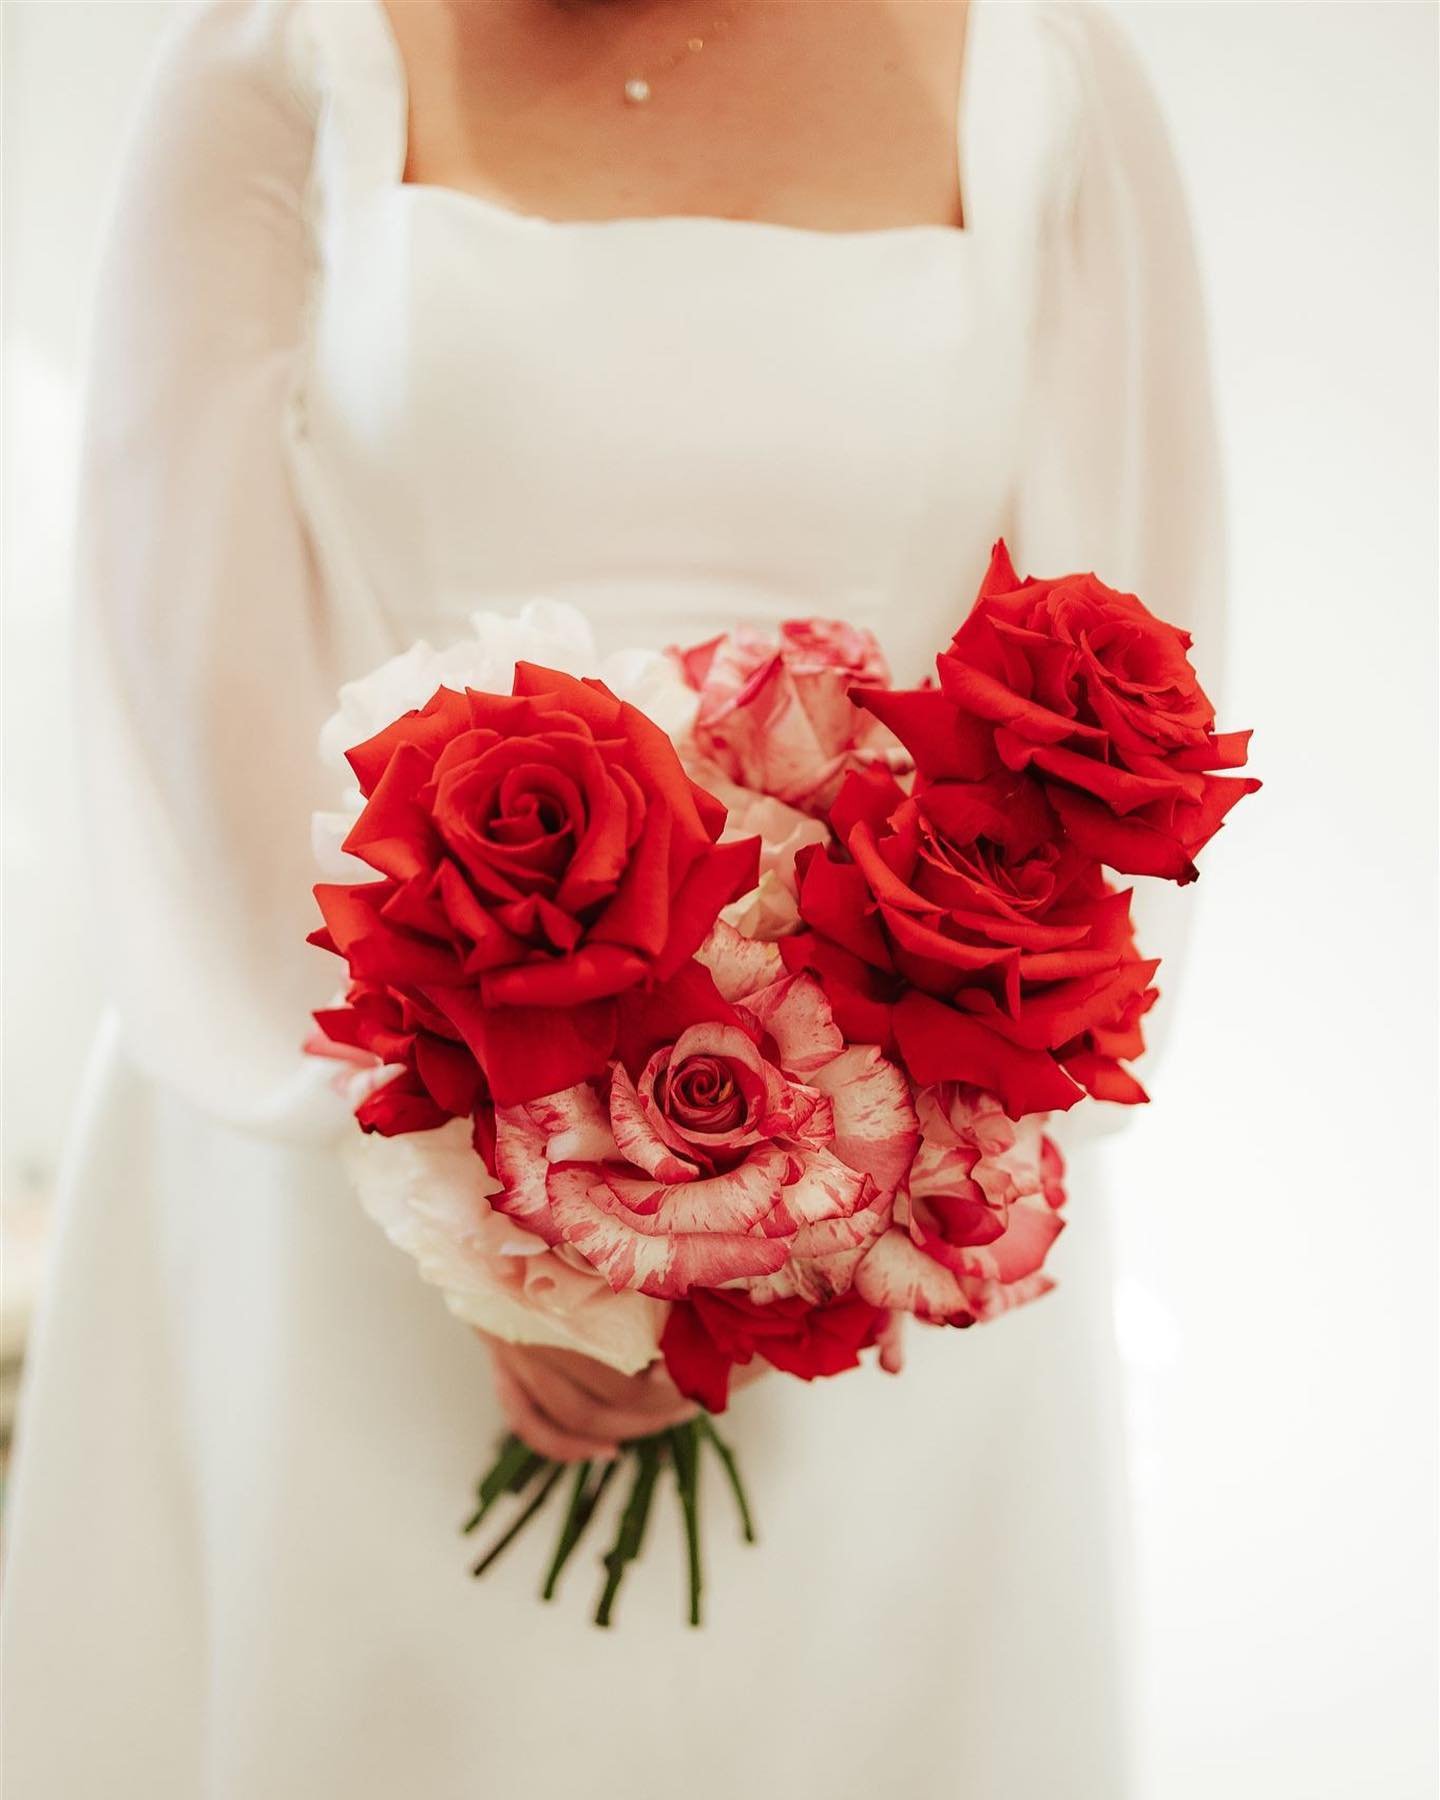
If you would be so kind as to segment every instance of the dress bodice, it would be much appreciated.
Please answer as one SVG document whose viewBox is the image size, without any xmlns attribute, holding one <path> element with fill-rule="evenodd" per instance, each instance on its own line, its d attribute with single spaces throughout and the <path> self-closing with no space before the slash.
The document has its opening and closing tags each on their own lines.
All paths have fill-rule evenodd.
<svg viewBox="0 0 1440 1800">
<path fill-rule="evenodd" d="M 979 114 L 1004 94 L 989 9 L 975 9 L 959 131 L 968 224 L 825 233 L 745 220 L 681 217 L 574 223 L 530 218 L 452 188 L 404 185 L 405 93 L 399 57 L 380 0 L 312 8 L 328 54 L 346 61 L 317 162 L 328 278 L 319 291 L 299 417 L 310 474 L 355 580 L 364 580 L 396 643 L 453 636 L 471 610 L 543 593 L 577 603 L 591 618 L 603 647 L 664 642 L 803 614 L 841 616 L 877 630 L 901 676 L 917 677 L 965 611 L 995 535 L 1005 529 L 1023 414 L 1032 304 L 1030 268 L 1003 222 L 1004 184 L 1036 179 L 1036 144 L 1003 162 L 1004 133 L 979 130 Z"/>
</svg>

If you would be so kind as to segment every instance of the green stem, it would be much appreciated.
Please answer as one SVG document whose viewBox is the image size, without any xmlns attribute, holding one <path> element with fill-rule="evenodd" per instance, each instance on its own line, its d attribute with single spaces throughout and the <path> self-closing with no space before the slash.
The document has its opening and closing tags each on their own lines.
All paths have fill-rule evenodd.
<svg viewBox="0 0 1440 1800">
<path fill-rule="evenodd" d="M 592 1465 L 589 1460 L 576 1464 L 570 1497 L 561 1531 L 542 1591 L 542 1598 L 548 1601 L 553 1598 L 560 1574 L 583 1529 L 585 1498 Z"/>
<path fill-rule="evenodd" d="M 660 1438 L 650 1437 L 628 1446 L 636 1458 L 636 1474 L 619 1527 L 615 1541 L 605 1559 L 607 1578 L 595 1616 L 595 1624 L 609 1627 L 614 1604 L 627 1567 L 640 1553 L 661 1459 Z"/>
<path fill-rule="evenodd" d="M 564 1473 L 565 1467 L 564 1463 L 556 1463 L 550 1466 L 550 1471 L 533 1499 L 525 1506 L 511 1525 L 490 1550 L 472 1569 L 472 1576 L 478 1577 L 486 1572 L 544 1504 Z"/>
<path fill-rule="evenodd" d="M 511 1433 L 504 1441 L 497 1459 L 480 1483 L 477 1490 L 478 1508 L 462 1528 L 462 1534 L 468 1535 L 476 1529 L 503 1494 L 520 1492 L 544 1465 L 546 1461 L 517 1436 Z"/>
<path fill-rule="evenodd" d="M 687 1557 L 689 1620 L 693 1627 L 701 1623 L 703 1583 L 699 1488 L 702 1451 L 707 1442 L 721 1462 L 736 1505 L 745 1542 L 756 1542 L 755 1527 L 735 1455 L 716 1430 L 710 1416 L 702 1413 L 693 1422 L 622 1446 L 621 1456 L 633 1466 L 634 1476 L 613 1543 L 603 1559 L 606 1577 L 594 1622 L 603 1627 L 610 1625 L 618 1593 L 629 1567 L 641 1553 L 659 1474 L 667 1458 L 673 1463 L 684 1524 Z M 477 1488 L 478 1508 L 463 1529 L 472 1533 L 505 1495 L 520 1497 L 535 1489 L 508 1527 L 471 1571 L 477 1577 L 486 1572 L 546 1503 L 569 1466 L 544 1458 L 513 1434 L 503 1440 L 496 1458 Z M 554 1598 L 563 1571 L 595 1515 L 601 1498 L 620 1468 L 620 1457 L 597 1469 L 592 1461 L 574 1468 L 565 1514 L 542 1589 L 545 1601 Z"/>
<path fill-rule="evenodd" d="M 602 1496 L 618 1470 L 618 1457 L 604 1465 L 597 1480 L 586 1489 L 592 1466 L 589 1462 L 580 1465 L 572 1491 L 568 1510 L 542 1592 L 542 1598 L 548 1601 L 554 1597 L 561 1573 L 588 1526 Z"/>
<path fill-rule="evenodd" d="M 671 1452 L 684 1517 L 687 1551 L 689 1590 L 689 1623 L 697 1628 L 701 1622 L 701 1599 L 703 1580 L 700 1546 L 698 1486 L 699 1433 L 693 1422 L 672 1430 L 669 1434 Z"/>
<path fill-rule="evenodd" d="M 697 1432 L 711 1444 L 723 1466 L 739 1512 L 744 1541 L 752 1544 L 758 1541 L 746 1494 L 734 1453 L 716 1431 L 711 1416 L 702 1412 L 695 1421 Z"/>
</svg>

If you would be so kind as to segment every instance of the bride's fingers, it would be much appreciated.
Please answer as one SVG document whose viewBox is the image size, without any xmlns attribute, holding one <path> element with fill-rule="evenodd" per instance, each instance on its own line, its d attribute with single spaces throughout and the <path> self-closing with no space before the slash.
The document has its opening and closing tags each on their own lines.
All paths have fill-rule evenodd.
<svg viewBox="0 0 1440 1800">
<path fill-rule="evenodd" d="M 593 1360 L 567 1351 L 547 1347 L 532 1351 L 532 1360 L 554 1370 L 600 1403 L 671 1423 L 679 1418 L 692 1416 L 697 1409 L 678 1392 L 662 1364 L 657 1362 L 638 1374 L 624 1375 Z"/>
<path fill-rule="evenodd" d="M 513 1345 L 481 1333 L 497 1369 L 503 1368 L 509 1380 L 528 1404 L 525 1435 L 528 1442 L 549 1430 L 571 1441 L 571 1456 L 585 1453 L 574 1446 L 619 1442 L 648 1436 L 692 1419 L 699 1409 L 677 1391 L 660 1363 L 637 1375 L 624 1375 L 577 1353 L 549 1346 Z M 519 1407 L 510 1388 L 512 1409 Z"/>
<path fill-rule="evenodd" d="M 729 1387 L 732 1394 L 753 1384 L 764 1377 L 770 1371 L 770 1365 L 755 1355 L 748 1364 L 735 1364 L 731 1371 Z"/>
<path fill-rule="evenodd" d="M 537 1406 L 558 1426 L 577 1435 L 603 1436 L 621 1440 L 646 1436 L 692 1415 L 695 1409 L 677 1395 L 666 1407 L 640 1406 L 600 1399 L 544 1360 L 532 1357 L 513 1371 Z"/>
<path fill-rule="evenodd" d="M 618 1443 L 598 1436 L 588 1436 L 568 1431 L 548 1416 L 505 1362 L 497 1357 L 494 1363 L 496 1391 L 501 1407 L 512 1430 L 540 1455 L 562 1462 L 612 1459 L 618 1452 Z"/>
<path fill-rule="evenodd" d="M 550 1346 L 532 1346 L 528 1348 L 529 1361 L 555 1372 L 599 1401 L 624 1404 L 648 1388 L 647 1375 L 626 1375 L 579 1353 Z"/>
</svg>

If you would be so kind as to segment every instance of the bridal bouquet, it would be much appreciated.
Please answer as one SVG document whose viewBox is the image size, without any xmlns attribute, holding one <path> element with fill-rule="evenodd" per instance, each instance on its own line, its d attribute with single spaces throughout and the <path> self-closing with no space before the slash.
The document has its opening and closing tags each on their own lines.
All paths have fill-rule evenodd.
<svg viewBox="0 0 1440 1800">
<path fill-rule="evenodd" d="M 1045 1257 L 1063 1225 L 1062 1162 L 1044 1123 L 1088 1096 L 1129 1104 L 1146 1098 L 1132 1072 L 1157 965 L 1136 949 L 1126 891 L 1105 872 L 1192 881 L 1196 856 L 1254 780 L 1226 773 L 1245 764 L 1248 733 L 1218 734 L 1182 633 L 1088 574 L 1021 582 L 999 544 L 973 610 L 938 659 L 938 683 L 896 690 L 873 636 L 837 621 L 789 621 L 772 637 L 746 628 L 665 656 L 634 652 L 599 661 L 583 618 L 551 602 L 473 618 L 473 637 L 439 653 L 422 643 L 343 692 L 324 747 L 354 774 L 349 809 L 318 819 L 323 926 L 311 940 L 344 959 L 350 981 L 308 1047 L 343 1060 L 359 1129 L 346 1154 L 364 1206 L 464 1320 L 508 1341 L 569 1347 L 627 1374 L 662 1360 L 676 1386 L 702 1408 L 696 1422 L 625 1447 L 630 1483 L 596 1616 L 606 1624 L 664 1470 L 674 1475 L 689 1546 L 691 1622 L 700 1608 L 699 1464 L 718 1456 L 751 1532 L 736 1462 L 715 1429 L 735 1368 L 756 1360 L 806 1380 L 854 1368 L 867 1348 L 898 1370 L 901 1318 L 968 1328 L 1046 1292 Z M 470 1530 L 507 1501 L 515 1515 L 479 1572 L 545 1502 L 566 1471 L 511 1437 L 481 1484 Z M 545 1589 L 548 1597 L 621 1463 L 577 1464 Z"/>
</svg>

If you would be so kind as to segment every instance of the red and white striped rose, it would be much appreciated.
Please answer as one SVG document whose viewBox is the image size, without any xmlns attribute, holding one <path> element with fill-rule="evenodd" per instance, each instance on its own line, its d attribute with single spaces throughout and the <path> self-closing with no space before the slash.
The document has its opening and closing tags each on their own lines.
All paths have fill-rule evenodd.
<svg viewBox="0 0 1440 1800">
<path fill-rule="evenodd" d="M 495 1112 L 495 1168 L 502 1187 L 491 1203 L 545 1242 L 578 1252 L 616 1288 L 674 1300 L 699 1287 L 745 1286 L 756 1299 L 800 1296 L 817 1301 L 847 1290 L 862 1255 L 884 1230 L 919 1136 L 905 1078 L 872 1047 L 846 1046 L 817 983 L 786 972 L 777 951 L 719 924 L 698 959 L 709 975 L 706 1018 L 666 1031 L 631 1069 L 618 1058 L 601 1079 Z M 684 1018 L 684 998 L 674 997 L 676 1019 Z"/>
</svg>

